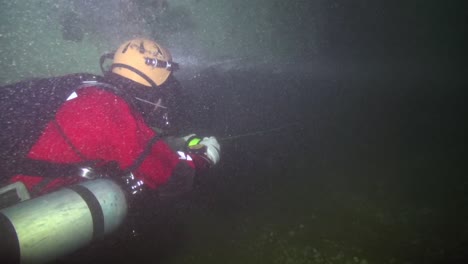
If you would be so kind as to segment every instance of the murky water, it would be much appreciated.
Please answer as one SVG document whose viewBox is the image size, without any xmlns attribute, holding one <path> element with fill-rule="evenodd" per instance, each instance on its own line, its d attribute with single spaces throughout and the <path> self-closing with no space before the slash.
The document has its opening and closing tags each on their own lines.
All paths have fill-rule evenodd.
<svg viewBox="0 0 468 264">
<path fill-rule="evenodd" d="M 118 232 L 56 262 L 61 263 L 129 262 L 160 263 L 458 263 L 468 262 L 466 251 L 468 244 L 466 156 L 466 70 L 465 9 L 455 1 L 445 5 L 413 0 L 402 5 L 381 1 L 320 1 L 296 2 L 263 0 L 254 1 L 184 0 L 162 1 L 84 1 L 49 0 L 45 1 L 2 1 L 1 6 L 0 41 L 1 85 L 33 77 L 55 76 L 75 72 L 99 73 L 99 56 L 116 48 L 122 41 L 137 35 L 152 36 L 167 45 L 183 69 L 175 75 L 183 83 L 187 98 L 188 133 L 213 134 L 220 139 L 223 147 L 221 163 L 206 175 L 197 179 L 196 189 L 185 197 L 170 201 L 159 201 L 150 193 Z"/>
<path fill-rule="evenodd" d="M 137 235 L 133 237 L 128 230 L 67 258 L 65 262 L 85 263 L 94 260 L 116 261 L 121 260 L 166 263 L 460 263 L 467 259 L 464 250 L 468 236 L 466 207 L 468 183 L 464 174 L 462 141 L 467 129 L 460 125 L 464 118 L 461 111 L 465 94 L 462 83 L 431 80 L 334 80 L 290 79 L 280 75 L 258 73 L 224 72 L 211 79 L 213 87 L 221 83 L 233 83 L 223 97 L 216 97 L 210 106 L 218 111 L 201 110 L 193 118 L 203 127 L 207 126 L 220 135 L 241 133 L 286 125 L 279 130 L 224 141 L 222 162 L 219 167 L 199 179 L 196 190 L 186 197 L 174 201 L 154 202 L 147 197 L 147 206 L 141 207 L 135 225 Z M 229 93 L 238 94 L 236 99 Z M 195 80 L 193 89 L 198 89 Z"/>
</svg>

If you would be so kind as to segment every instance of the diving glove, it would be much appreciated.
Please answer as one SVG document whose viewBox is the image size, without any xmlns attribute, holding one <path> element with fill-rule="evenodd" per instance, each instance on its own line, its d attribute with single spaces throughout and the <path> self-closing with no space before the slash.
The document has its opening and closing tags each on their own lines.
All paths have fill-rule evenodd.
<svg viewBox="0 0 468 264">
<path fill-rule="evenodd" d="M 188 153 L 196 154 L 202 156 L 208 160 L 211 165 L 214 165 L 218 163 L 220 159 L 220 145 L 216 138 L 212 136 L 210 137 L 202 137 L 204 138 L 199 137 L 193 134 L 183 138 L 186 140 Z"/>
</svg>

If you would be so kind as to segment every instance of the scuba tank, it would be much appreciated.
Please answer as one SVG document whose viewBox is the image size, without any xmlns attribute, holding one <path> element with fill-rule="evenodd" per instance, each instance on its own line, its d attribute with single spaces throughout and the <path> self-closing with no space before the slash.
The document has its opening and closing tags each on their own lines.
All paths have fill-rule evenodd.
<svg viewBox="0 0 468 264">
<path fill-rule="evenodd" d="M 121 225 L 127 214 L 128 205 L 126 195 L 119 185 L 108 179 L 96 179 L 60 189 L 56 191 L 33 199 L 29 199 L 0 210 L 0 263 L 40 263 L 49 262 L 70 253 L 115 230 Z"/>
</svg>

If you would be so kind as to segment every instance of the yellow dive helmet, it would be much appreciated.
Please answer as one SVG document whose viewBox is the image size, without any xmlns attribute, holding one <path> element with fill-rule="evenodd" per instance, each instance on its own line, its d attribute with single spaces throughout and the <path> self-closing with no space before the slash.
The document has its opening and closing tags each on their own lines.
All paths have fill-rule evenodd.
<svg viewBox="0 0 468 264">
<path fill-rule="evenodd" d="M 113 58 L 113 62 L 111 66 L 111 71 L 114 73 L 141 84 L 145 86 L 154 87 L 160 86 L 162 84 L 168 79 L 172 71 L 177 70 L 178 66 L 177 64 L 172 62 L 172 57 L 168 50 L 167 50 L 154 41 L 142 38 L 133 39 L 122 44 L 116 51 Z"/>
</svg>

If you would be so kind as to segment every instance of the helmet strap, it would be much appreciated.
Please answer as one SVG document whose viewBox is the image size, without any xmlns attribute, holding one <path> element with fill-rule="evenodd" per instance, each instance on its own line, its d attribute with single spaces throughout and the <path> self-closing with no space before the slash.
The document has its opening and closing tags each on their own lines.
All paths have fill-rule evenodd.
<svg viewBox="0 0 468 264">
<path fill-rule="evenodd" d="M 116 63 L 112 65 L 110 70 L 111 70 L 116 67 L 121 67 L 129 70 L 137 74 L 149 83 L 153 88 L 157 88 L 158 86 L 157 84 L 146 75 L 144 73 L 133 67 L 125 64 Z"/>
<path fill-rule="evenodd" d="M 103 65 L 106 59 L 112 59 L 114 58 L 114 54 L 116 53 L 113 52 L 111 53 L 107 53 L 103 54 L 100 58 L 100 66 L 101 70 L 104 75 L 108 73 L 111 70 L 105 70 Z"/>
</svg>

